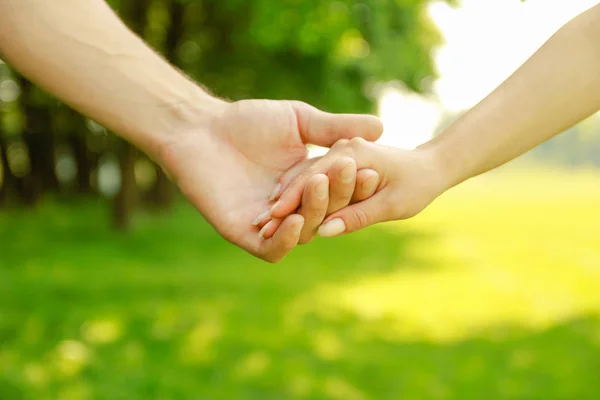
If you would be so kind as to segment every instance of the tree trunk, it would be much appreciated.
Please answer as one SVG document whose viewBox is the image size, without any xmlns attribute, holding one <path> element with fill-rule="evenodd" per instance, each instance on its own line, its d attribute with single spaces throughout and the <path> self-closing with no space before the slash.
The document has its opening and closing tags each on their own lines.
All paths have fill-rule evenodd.
<svg viewBox="0 0 600 400">
<path fill-rule="evenodd" d="M 178 67 L 181 67 L 177 54 L 180 45 L 183 37 L 184 31 L 185 4 L 183 2 L 175 0 L 169 0 L 169 10 L 170 18 L 169 29 L 167 33 L 166 42 L 165 56 L 167 60 Z"/>
<path fill-rule="evenodd" d="M 22 92 L 21 99 L 21 106 L 25 119 L 25 131 L 23 134 L 23 138 L 28 150 L 31 168 L 30 175 L 27 179 L 31 181 L 30 191 L 31 201 L 35 203 L 40 200 L 44 192 L 58 190 L 59 184 L 55 169 L 55 142 L 53 133 L 51 127 L 51 121 L 49 109 L 43 105 L 34 104 L 33 95 L 34 85 L 22 77 L 19 80 Z"/>
<path fill-rule="evenodd" d="M 9 199 L 11 192 L 15 190 L 16 177 L 13 174 L 10 168 L 8 161 L 8 157 L 7 153 L 8 143 L 0 133 L 0 153 L 2 173 L 2 186 L 0 186 L 0 204 L 5 204 Z"/>
<path fill-rule="evenodd" d="M 171 208 L 175 195 L 175 187 L 161 168 L 157 165 L 155 165 L 156 179 L 147 198 L 150 205 L 163 210 L 167 210 Z"/>
<path fill-rule="evenodd" d="M 59 182 L 56 173 L 54 155 L 55 143 L 51 134 L 27 131 L 23 135 L 23 139 L 27 147 L 29 154 L 31 169 L 31 178 L 35 181 L 39 191 L 35 196 L 39 198 L 47 191 L 54 191 L 59 189 Z"/>
<path fill-rule="evenodd" d="M 77 176 L 76 189 L 78 193 L 84 194 L 88 194 L 93 192 L 91 181 L 93 166 L 92 157 L 86 143 L 84 132 L 73 132 L 69 137 L 69 141 L 77 167 Z"/>
<path fill-rule="evenodd" d="M 134 167 L 136 156 L 136 149 L 128 143 L 123 142 L 120 151 L 119 158 L 119 162 L 121 181 L 121 187 L 119 192 L 114 201 L 114 226 L 121 231 L 127 231 L 131 226 L 132 217 L 135 206 L 137 194 L 137 188 L 134 171 Z"/>
<path fill-rule="evenodd" d="M 31 175 L 24 177 L 19 177 L 14 174 L 10 166 L 8 155 L 9 140 L 8 140 L 0 134 L 0 157 L 2 165 L 3 177 L 2 187 L 0 189 L 0 203 L 7 203 L 13 200 L 19 201 L 23 204 L 30 205 L 34 204 L 37 199 L 35 195 L 37 193 L 34 180 L 33 180 Z"/>
</svg>

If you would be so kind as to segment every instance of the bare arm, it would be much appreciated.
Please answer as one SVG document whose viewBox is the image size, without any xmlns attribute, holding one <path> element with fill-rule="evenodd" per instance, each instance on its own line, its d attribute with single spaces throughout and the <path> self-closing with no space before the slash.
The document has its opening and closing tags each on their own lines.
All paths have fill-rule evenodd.
<svg viewBox="0 0 600 400">
<path fill-rule="evenodd" d="M 76 109 L 94 119 L 144 150 L 169 172 L 185 195 L 224 237 L 253 254 L 270 261 L 278 261 L 301 240 L 309 240 L 331 204 L 340 207 L 348 203 L 355 187 L 356 170 L 352 171 L 350 185 L 342 180 L 342 170 L 332 169 L 331 181 L 325 176 L 307 187 L 307 200 L 299 214 L 268 226 L 273 231 L 281 223 L 276 235 L 266 239 L 259 233 L 264 226 L 252 226 L 252 222 L 269 204 L 269 197 L 281 172 L 306 158 L 306 142 L 329 146 L 338 139 L 359 136 L 374 140 L 381 136 L 381 122 L 372 116 L 328 114 L 302 103 L 296 102 L 258 100 L 230 103 L 213 98 L 162 59 L 125 26 L 103 0 L 0 0 L 0 55 L 24 75 Z M 378 176 L 374 171 L 362 171 L 356 184 L 361 189 L 366 179 Z M 371 195 L 377 184 L 376 179 L 372 191 L 363 191 L 363 198 Z"/>
<path fill-rule="evenodd" d="M 0 55 L 27 77 L 78 110 L 118 133 L 152 155 L 156 154 L 156 148 L 177 128 L 185 129 L 184 124 L 193 125 L 202 114 L 200 107 L 206 107 L 218 101 L 210 97 L 154 52 L 126 27 L 103 0 L 0 0 Z"/>
<path fill-rule="evenodd" d="M 318 232 L 323 236 L 333 236 L 354 231 L 375 223 L 412 217 L 422 210 L 443 192 L 465 180 L 502 165 L 582 120 L 600 109 L 600 4 L 570 21 L 555 34 L 525 63 L 509 78 L 481 102 L 465 114 L 436 138 L 412 151 L 382 146 L 358 140 L 339 142 L 327 155 L 303 172 L 288 185 L 272 215 L 282 217 L 288 214 L 308 178 L 327 169 L 338 157 L 353 157 L 359 168 L 371 168 L 379 172 L 382 182 L 376 194 L 367 200 L 347 207 L 329 216 Z"/>
<path fill-rule="evenodd" d="M 600 4 L 571 20 L 546 42 L 535 54 L 498 88 L 436 138 L 422 147 L 426 150 L 432 150 L 440 161 L 447 187 L 453 186 L 469 178 L 500 166 L 577 123 L 600 109 Z"/>
</svg>

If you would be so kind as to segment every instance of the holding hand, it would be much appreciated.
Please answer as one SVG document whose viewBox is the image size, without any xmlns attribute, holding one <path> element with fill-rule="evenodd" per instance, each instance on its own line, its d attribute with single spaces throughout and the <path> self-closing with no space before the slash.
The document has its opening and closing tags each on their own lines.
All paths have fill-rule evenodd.
<svg viewBox="0 0 600 400">
<path fill-rule="evenodd" d="M 283 218 L 293 212 L 296 206 L 302 200 L 304 188 L 314 177 L 327 171 L 340 160 L 354 159 L 358 169 L 371 169 L 377 171 L 380 177 L 380 182 L 375 194 L 369 198 L 335 212 L 328 217 L 319 229 L 319 235 L 326 237 L 335 236 L 356 231 L 367 226 L 380 222 L 410 218 L 420 212 L 447 188 L 440 164 L 432 151 L 424 148 L 410 151 L 371 143 L 358 138 L 348 140 L 342 139 L 336 143 L 326 155 L 319 159 L 310 160 L 303 164 L 301 173 L 297 167 L 289 171 L 282 177 L 283 189 L 279 201 L 271 211 L 272 217 Z"/>
<path fill-rule="evenodd" d="M 301 202 L 295 212 L 303 216 L 305 221 L 298 244 L 305 244 L 311 242 L 317 234 L 317 230 L 327 216 L 351 204 L 368 199 L 374 194 L 379 185 L 379 174 L 371 169 L 361 169 L 357 171 L 355 161 L 347 157 L 341 157 L 335 161 L 325 173 L 317 174 L 309 178 L 301 196 Z M 266 210 L 258 216 L 254 222 L 260 229 L 259 236 L 266 239 L 272 237 L 282 223 L 282 219 L 271 218 L 270 210 Z M 298 171 L 294 173 L 286 173 L 283 180 L 278 184 L 271 199 L 277 200 L 282 187 L 287 185 L 292 176 L 300 172 L 308 165 L 312 164 L 315 160 L 309 159 L 296 165 L 289 171 Z"/>
<path fill-rule="evenodd" d="M 282 174 L 287 170 L 307 159 L 307 144 L 329 147 L 342 138 L 362 137 L 368 140 L 378 140 L 383 128 L 379 119 L 369 115 L 329 114 L 301 102 L 287 101 L 251 100 L 229 103 L 215 100 L 204 107 L 191 122 L 170 136 L 170 141 L 162 144 L 157 158 L 192 204 L 199 210 L 224 238 L 263 259 L 273 262 L 280 260 L 301 241 L 309 242 L 328 210 L 336 211 L 347 205 L 353 192 L 357 192 L 361 200 L 370 197 L 378 183 L 374 171 L 359 171 L 358 176 L 359 187 L 356 191 L 357 173 L 356 164 L 351 160 L 339 168 L 333 163 L 319 171 L 325 174 L 306 181 L 302 189 L 308 184 L 302 208 L 294 214 L 300 203 L 301 193 L 294 207 L 262 230 L 269 221 L 268 215 L 258 216 L 269 208 L 274 197 L 273 193 Z M 273 236 L 264 234 L 270 229 L 278 230 Z M 369 180 L 374 188 L 362 189 Z"/>
</svg>

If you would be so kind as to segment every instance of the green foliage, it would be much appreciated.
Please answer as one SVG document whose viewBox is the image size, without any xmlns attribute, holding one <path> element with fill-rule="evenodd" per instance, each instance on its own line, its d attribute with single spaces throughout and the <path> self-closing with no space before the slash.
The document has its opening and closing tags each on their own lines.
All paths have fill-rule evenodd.
<svg viewBox="0 0 600 400">
<path fill-rule="evenodd" d="M 171 25 L 171 7 L 180 2 L 185 8 L 185 19 L 182 25 L 183 37 L 177 49 L 178 63 L 187 73 L 218 95 L 231 99 L 253 98 L 300 99 L 331 111 L 356 112 L 373 111 L 375 83 L 397 79 L 416 91 L 425 91 L 435 75 L 430 52 L 440 40 L 439 33 L 427 14 L 428 0 L 206 0 L 137 0 L 133 2 L 109 0 L 109 4 L 128 21 L 139 16 L 127 15 L 143 1 L 148 5 L 137 9 L 147 11 L 147 25 L 142 35 L 158 51 L 165 53 L 165 38 L 175 27 Z M 50 107 L 51 103 L 44 95 L 41 100 Z"/>
<path fill-rule="evenodd" d="M 260 98 L 292 98 L 304 100 L 325 108 L 338 111 L 370 111 L 373 104 L 370 88 L 374 82 L 400 79 L 417 92 L 425 88 L 422 82 L 435 76 L 430 53 L 440 38 L 426 11 L 427 0 L 367 0 L 363 2 L 320 0 L 253 0 L 199 1 L 187 0 L 186 7 L 185 39 L 179 51 L 182 66 L 194 77 L 222 96 L 234 99 L 251 97 Z M 164 24 L 150 21 L 151 26 L 160 26 Z M 153 18 L 165 20 L 158 12 Z"/>
</svg>

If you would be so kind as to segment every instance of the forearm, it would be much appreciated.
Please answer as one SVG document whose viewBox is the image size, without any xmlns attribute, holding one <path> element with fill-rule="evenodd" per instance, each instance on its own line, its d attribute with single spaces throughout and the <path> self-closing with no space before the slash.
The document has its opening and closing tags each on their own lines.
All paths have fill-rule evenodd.
<svg viewBox="0 0 600 400">
<path fill-rule="evenodd" d="M 0 0 L 0 56 L 24 75 L 68 104 L 152 154 L 163 141 L 167 141 L 170 134 L 191 121 L 202 117 L 204 108 L 209 108 L 217 102 L 166 62 L 146 45 L 123 24 L 103 0 Z"/>
<path fill-rule="evenodd" d="M 506 163 L 594 113 L 600 109 L 600 5 L 595 7 L 577 17 L 563 27 L 538 50 L 532 57 L 490 95 L 463 116 L 436 138 L 422 146 L 422 150 L 433 151 L 445 178 L 447 188 Z"/>
</svg>

